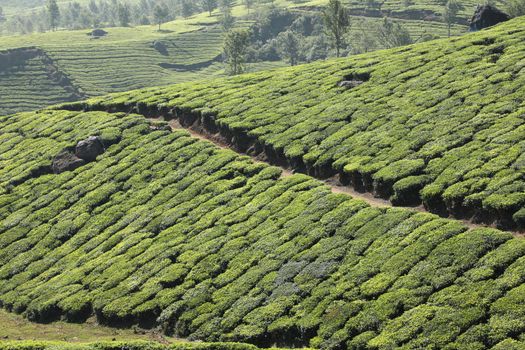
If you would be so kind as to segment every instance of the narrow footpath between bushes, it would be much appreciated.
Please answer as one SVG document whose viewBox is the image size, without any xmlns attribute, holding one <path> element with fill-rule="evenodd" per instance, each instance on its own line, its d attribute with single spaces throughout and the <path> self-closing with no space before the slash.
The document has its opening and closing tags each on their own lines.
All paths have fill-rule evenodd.
<svg viewBox="0 0 525 350">
<path fill-rule="evenodd" d="M 390 201 L 380 198 L 375 197 L 371 192 L 359 192 L 348 186 L 341 185 L 341 184 L 337 176 L 331 178 L 322 180 L 318 179 L 330 187 L 333 193 L 345 193 L 353 198 L 363 200 L 371 206 L 381 208 L 400 208 L 420 212 L 428 212 L 423 205 L 415 207 L 394 206 Z M 223 149 L 229 149 L 245 155 L 244 153 L 239 152 L 231 147 L 228 143 L 223 140 L 218 136 L 211 135 L 203 131 L 196 130 L 190 127 L 185 127 L 181 125 L 178 119 L 172 119 L 166 120 L 163 118 L 149 118 L 147 119 L 153 122 L 166 121 L 172 130 L 184 130 L 188 132 L 194 137 L 202 140 L 206 140 L 211 142 Z M 468 220 L 461 220 L 454 218 L 450 218 L 462 222 L 471 229 L 492 227 L 488 225 L 474 223 Z M 295 173 L 289 169 L 281 166 L 282 172 L 281 177 L 287 177 L 292 175 Z M 525 233 L 513 231 L 509 231 L 516 237 L 525 238 Z M 268 163 L 256 157 L 252 157 L 254 161 L 268 164 Z"/>
</svg>

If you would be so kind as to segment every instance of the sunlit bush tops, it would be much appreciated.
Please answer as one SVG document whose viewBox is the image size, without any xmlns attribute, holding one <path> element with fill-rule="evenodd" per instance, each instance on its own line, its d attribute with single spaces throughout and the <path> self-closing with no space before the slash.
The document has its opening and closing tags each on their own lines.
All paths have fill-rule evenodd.
<svg viewBox="0 0 525 350">
<path fill-rule="evenodd" d="M 257 73 L 231 78 L 136 91 L 91 100 L 86 107 L 92 109 L 121 108 L 126 111 L 137 104 L 142 110 L 161 107 L 165 110 L 194 111 L 213 118 L 220 128 L 252 138 L 286 157 L 314 175 L 335 172 L 348 179 L 356 188 L 371 191 L 398 204 L 415 204 L 420 201 L 433 212 L 497 224 L 504 228 L 524 227 L 525 183 L 525 73 L 525 19 L 519 18 L 490 29 L 449 40 L 442 40 L 342 59 L 315 63 L 274 71 Z M 341 88 L 336 85 L 344 79 L 361 80 L 369 75 L 371 79 L 352 89 Z"/>
<path fill-rule="evenodd" d="M 322 183 L 304 174 L 281 177 L 281 171 L 189 136 L 186 132 L 171 132 L 161 125 L 150 125 L 142 116 L 133 114 L 52 110 L 0 118 L 0 305 L 38 322 L 62 318 L 80 323 L 94 314 L 99 322 L 115 326 L 160 325 L 166 332 L 192 340 L 249 342 L 261 346 L 309 346 L 317 348 L 388 349 L 399 347 L 412 348 L 485 349 L 503 342 L 514 345 L 525 330 L 525 307 L 522 299 L 525 277 L 525 241 L 493 229 L 468 230 L 462 223 L 404 209 L 373 208 L 344 194 L 334 194 Z M 100 135 L 108 148 L 97 160 L 75 170 L 56 175 L 46 171 L 54 155 L 90 135 Z"/>
</svg>

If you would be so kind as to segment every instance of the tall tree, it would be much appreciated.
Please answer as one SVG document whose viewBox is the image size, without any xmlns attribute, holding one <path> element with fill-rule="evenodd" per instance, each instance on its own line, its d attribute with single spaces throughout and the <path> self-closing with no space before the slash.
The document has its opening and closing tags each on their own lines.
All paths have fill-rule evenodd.
<svg viewBox="0 0 525 350">
<path fill-rule="evenodd" d="M 448 0 L 446 3 L 442 14 L 444 22 L 447 24 L 448 32 L 448 37 L 452 36 L 451 35 L 451 27 L 459 11 L 463 8 L 461 4 L 455 0 Z"/>
<path fill-rule="evenodd" d="M 236 75 L 244 72 L 245 68 L 246 56 L 247 50 L 249 43 L 249 32 L 244 29 L 235 29 L 228 32 L 225 37 L 224 44 L 224 50 L 225 60 L 228 65 L 229 69 L 229 74 Z"/>
<path fill-rule="evenodd" d="M 121 26 L 125 27 L 129 26 L 131 13 L 130 15 L 130 10 L 127 4 L 118 3 L 118 15 L 119 21 Z"/>
<path fill-rule="evenodd" d="M 402 46 L 412 44 L 413 41 L 408 30 L 400 24 L 392 22 L 389 18 L 385 17 L 381 25 L 378 25 L 376 29 L 376 37 L 381 47 L 386 48 L 390 48 Z"/>
<path fill-rule="evenodd" d="M 282 57 L 287 58 L 291 66 L 293 66 L 297 64 L 299 58 L 300 46 L 301 41 L 298 35 L 291 30 L 289 30 L 280 33 L 276 38 L 277 46 L 279 52 Z"/>
<path fill-rule="evenodd" d="M 235 20 L 232 14 L 232 9 L 234 5 L 234 0 L 220 0 L 221 22 L 221 24 L 224 30 L 227 31 L 233 28 L 234 22 Z"/>
<path fill-rule="evenodd" d="M 57 27 L 60 19 L 60 10 L 57 4 L 56 0 L 48 0 L 47 4 L 47 8 L 49 19 L 50 28 L 54 31 Z"/>
<path fill-rule="evenodd" d="M 209 12 L 209 16 L 211 16 L 213 11 L 217 8 L 218 4 L 217 5 L 217 0 L 202 0 L 201 2 L 202 8 Z"/>
<path fill-rule="evenodd" d="M 154 7 L 153 14 L 153 15 L 155 22 L 158 26 L 158 29 L 160 32 L 161 28 L 161 24 L 165 22 L 165 21 L 169 15 L 169 10 L 166 5 L 162 3 L 163 4 L 158 4 Z"/>
<path fill-rule="evenodd" d="M 186 18 L 187 17 L 191 16 L 194 12 L 194 6 L 192 1 L 188 0 L 182 0 L 181 2 L 180 11 L 181 15 Z"/>
<path fill-rule="evenodd" d="M 255 1 L 253 0 L 243 0 L 244 5 L 248 12 L 249 13 L 253 6 Z"/>
<path fill-rule="evenodd" d="M 328 5 L 323 12 L 323 18 L 327 31 L 331 35 L 334 45 L 336 49 L 336 54 L 338 58 L 340 55 L 340 49 L 342 48 L 344 41 L 344 36 L 348 30 L 350 26 L 350 22 L 349 17 L 348 10 L 342 5 L 340 0 L 329 0 Z"/>
</svg>

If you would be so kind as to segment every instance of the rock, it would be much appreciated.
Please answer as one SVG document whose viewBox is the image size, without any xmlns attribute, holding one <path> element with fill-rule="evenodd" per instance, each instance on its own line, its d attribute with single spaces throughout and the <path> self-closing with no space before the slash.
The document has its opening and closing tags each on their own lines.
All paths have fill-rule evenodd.
<svg viewBox="0 0 525 350">
<path fill-rule="evenodd" d="M 102 37 L 108 34 L 109 33 L 102 29 L 95 29 L 88 33 L 89 36 L 96 37 Z"/>
<path fill-rule="evenodd" d="M 74 170 L 78 168 L 86 163 L 84 160 L 77 157 L 69 151 L 64 151 L 60 153 L 53 159 L 52 168 L 53 173 L 58 174 L 68 171 Z"/>
<path fill-rule="evenodd" d="M 497 24 L 506 21 L 510 19 L 509 15 L 494 7 L 490 5 L 478 5 L 473 16 L 470 21 L 470 31 L 477 31 Z"/>
<path fill-rule="evenodd" d="M 348 89 L 351 89 L 357 87 L 365 82 L 358 80 L 344 80 L 340 82 L 339 81 L 338 86 L 341 87 Z"/>
<path fill-rule="evenodd" d="M 75 151 L 75 155 L 79 158 L 88 162 L 94 161 L 97 157 L 105 151 L 104 146 L 100 138 L 96 136 L 92 136 L 87 139 L 80 141 L 76 146 Z"/>
<path fill-rule="evenodd" d="M 154 41 L 152 47 L 156 50 L 161 54 L 166 56 L 168 55 L 168 51 L 166 45 L 163 43 L 159 41 Z"/>
</svg>

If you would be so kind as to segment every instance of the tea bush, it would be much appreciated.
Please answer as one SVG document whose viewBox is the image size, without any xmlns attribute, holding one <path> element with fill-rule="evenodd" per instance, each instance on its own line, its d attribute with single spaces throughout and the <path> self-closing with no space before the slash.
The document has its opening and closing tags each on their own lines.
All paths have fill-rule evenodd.
<svg viewBox="0 0 525 350">
<path fill-rule="evenodd" d="M 219 131 L 241 150 L 254 153 L 266 153 L 269 160 L 318 177 L 326 177 L 336 174 L 358 190 L 370 191 L 399 205 L 411 205 L 423 203 L 431 212 L 495 224 L 504 229 L 523 228 L 523 210 L 525 203 L 524 158 L 525 136 L 523 95 L 524 91 L 523 62 L 525 58 L 523 19 L 518 18 L 490 29 L 448 40 L 441 40 L 341 59 L 315 63 L 268 72 L 254 73 L 233 78 L 134 91 L 90 100 L 84 104 L 70 105 L 70 109 L 104 110 L 109 109 L 128 111 L 134 108 L 142 113 L 174 115 L 189 124 L 200 123 L 212 133 Z M 364 79 L 362 85 L 349 89 L 339 87 L 337 83 L 345 79 Z"/>
<path fill-rule="evenodd" d="M 94 315 L 99 322 L 114 326 L 160 326 L 167 333 L 193 340 L 251 343 L 260 346 L 310 346 L 318 348 L 363 348 L 376 349 L 433 347 L 449 349 L 518 346 L 525 327 L 522 292 L 525 279 L 525 242 L 509 234 L 490 228 L 470 230 L 460 222 L 398 208 L 373 208 L 344 194 L 334 194 L 325 184 L 302 173 L 283 177 L 279 168 L 253 162 L 251 158 L 194 138 L 184 131 L 173 132 L 136 114 L 70 111 L 57 109 L 0 117 L 0 305 L 35 321 L 46 322 L 61 318 L 79 323 Z M 55 154 L 92 135 L 102 135 L 107 150 L 94 161 L 72 171 L 55 175 L 47 170 Z M 45 349 L 61 345 L 30 343 L 0 343 L 0 349 Z M 249 345 L 177 344 L 173 347 L 234 349 L 255 348 Z M 67 345 L 75 347 L 112 348 L 123 345 Z M 397 162 L 417 170 L 420 162 Z M 382 172 L 385 179 L 397 173 Z M 144 345 L 128 345 L 141 350 Z"/>
</svg>

